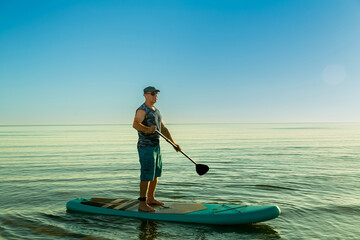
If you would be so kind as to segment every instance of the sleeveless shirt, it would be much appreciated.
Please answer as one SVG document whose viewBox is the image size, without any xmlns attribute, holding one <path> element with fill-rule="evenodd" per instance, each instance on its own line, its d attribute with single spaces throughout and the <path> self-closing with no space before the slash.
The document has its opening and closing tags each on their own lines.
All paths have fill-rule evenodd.
<svg viewBox="0 0 360 240">
<path fill-rule="evenodd" d="M 161 131 L 161 126 L 162 118 L 159 110 L 157 109 L 153 110 L 153 109 L 149 107 L 144 103 L 136 110 L 144 110 L 146 114 L 146 116 L 143 122 L 142 123 L 143 125 L 149 127 L 153 125 L 155 125 L 157 129 L 157 130 Z M 157 133 L 149 134 L 138 131 L 138 135 L 139 137 L 138 141 L 137 148 L 152 147 L 159 145 L 159 136 Z"/>
</svg>

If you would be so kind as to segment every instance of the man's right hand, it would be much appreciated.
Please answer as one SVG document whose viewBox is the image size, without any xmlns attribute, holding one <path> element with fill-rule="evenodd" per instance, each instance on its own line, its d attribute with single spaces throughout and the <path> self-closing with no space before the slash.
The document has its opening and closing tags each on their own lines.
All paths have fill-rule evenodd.
<svg viewBox="0 0 360 240">
<path fill-rule="evenodd" d="M 148 128 L 146 133 L 150 134 L 155 133 L 157 129 L 155 125 L 153 125 Z"/>
</svg>

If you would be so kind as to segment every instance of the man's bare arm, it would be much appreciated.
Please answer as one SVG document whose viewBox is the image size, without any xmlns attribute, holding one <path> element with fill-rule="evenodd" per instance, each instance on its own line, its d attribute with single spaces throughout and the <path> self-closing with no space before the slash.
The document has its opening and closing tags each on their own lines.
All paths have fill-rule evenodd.
<svg viewBox="0 0 360 240">
<path fill-rule="evenodd" d="M 169 130 L 167 128 L 163 122 L 161 124 L 161 133 L 167 138 L 173 142 L 177 147 L 177 148 L 174 147 L 176 151 L 181 151 L 181 147 L 177 144 L 176 144 L 171 135 Z"/>
<path fill-rule="evenodd" d="M 142 124 L 142 123 L 145 119 L 146 118 L 146 114 L 144 110 L 140 109 L 138 110 L 137 110 L 133 123 L 133 128 L 139 131 L 146 133 L 154 133 L 156 131 L 156 127 L 155 125 L 148 127 Z"/>
</svg>

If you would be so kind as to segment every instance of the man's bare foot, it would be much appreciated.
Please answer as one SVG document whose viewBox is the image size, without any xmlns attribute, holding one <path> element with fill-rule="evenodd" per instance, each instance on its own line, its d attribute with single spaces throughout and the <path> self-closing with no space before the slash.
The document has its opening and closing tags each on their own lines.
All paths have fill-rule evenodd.
<svg viewBox="0 0 360 240">
<path fill-rule="evenodd" d="M 150 206 L 144 201 L 142 202 L 140 202 L 138 207 L 138 211 L 145 212 L 154 212 L 156 211 L 155 208 L 154 208 Z"/>
<path fill-rule="evenodd" d="M 163 206 L 164 204 L 164 202 L 156 200 L 157 199 L 148 199 L 147 202 L 148 205 L 154 205 Z"/>
</svg>

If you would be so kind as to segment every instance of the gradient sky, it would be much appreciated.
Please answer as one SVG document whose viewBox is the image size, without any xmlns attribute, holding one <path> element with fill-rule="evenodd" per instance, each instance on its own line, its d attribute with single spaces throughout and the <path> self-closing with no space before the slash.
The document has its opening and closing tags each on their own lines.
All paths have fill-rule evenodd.
<svg viewBox="0 0 360 240">
<path fill-rule="evenodd" d="M 360 0 L 286 0 L 269 1 L 253 0 L 243 1 L 179 0 L 145 1 L 45 0 L 0 0 L 0 124 L 33 124 L 132 123 L 136 108 L 143 103 L 142 88 L 152 84 L 161 90 L 157 105 L 163 116 L 165 123 L 256 122 L 360 122 Z"/>
</svg>

